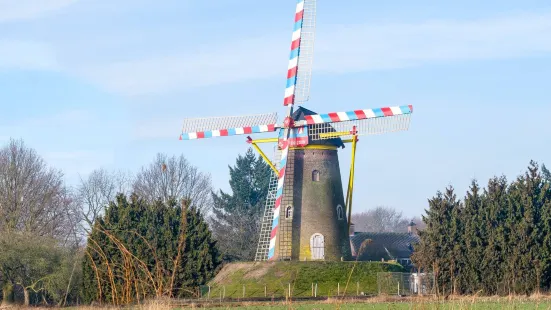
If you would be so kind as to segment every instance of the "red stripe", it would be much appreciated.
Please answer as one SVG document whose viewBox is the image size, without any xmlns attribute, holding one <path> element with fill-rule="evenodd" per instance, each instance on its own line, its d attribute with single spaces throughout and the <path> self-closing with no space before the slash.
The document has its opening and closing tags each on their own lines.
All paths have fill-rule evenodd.
<svg viewBox="0 0 551 310">
<path fill-rule="evenodd" d="M 243 130 L 244 130 L 244 134 L 251 134 L 252 132 L 252 127 L 244 127 Z"/>
<path fill-rule="evenodd" d="M 284 100 L 284 105 L 286 106 L 290 104 L 293 104 L 293 101 L 294 95 L 293 95 L 286 97 Z"/>
<path fill-rule="evenodd" d="M 288 79 L 292 77 L 296 76 L 297 69 L 296 65 L 295 67 L 288 70 L 287 80 Z"/>
<path fill-rule="evenodd" d="M 282 196 L 278 198 L 275 203 L 274 209 L 275 209 L 281 205 L 281 202 Z"/>
<path fill-rule="evenodd" d="M 223 129 L 221 130 L 220 131 L 220 135 L 223 136 L 228 136 L 228 131 L 227 129 Z"/>
<path fill-rule="evenodd" d="M 363 119 L 367 118 L 364 112 L 362 111 L 364 110 L 355 110 L 354 112 L 358 118 L 359 119 Z"/>
<path fill-rule="evenodd" d="M 200 139 L 205 138 L 205 133 L 203 132 L 197 132 L 197 138 Z"/>
<path fill-rule="evenodd" d="M 410 110 L 411 114 L 413 112 L 413 108 L 412 105 L 409 105 Z"/>
<path fill-rule="evenodd" d="M 385 116 L 392 116 L 394 115 L 392 111 L 389 107 L 383 107 L 385 108 L 381 108 L 381 109 Z"/>
<path fill-rule="evenodd" d="M 291 45 L 291 51 L 295 50 L 295 49 L 299 48 L 300 42 L 300 38 L 299 38 L 295 40 L 294 40 Z"/>
<path fill-rule="evenodd" d="M 295 22 L 296 22 L 302 19 L 303 17 L 304 10 L 301 11 L 296 13 L 295 18 Z"/>
<path fill-rule="evenodd" d="M 330 113 L 328 114 L 331 119 L 333 122 L 337 122 L 341 120 L 340 119 L 337 113 Z"/>
<path fill-rule="evenodd" d="M 279 179 L 281 179 L 281 178 L 285 173 L 285 167 L 284 167 L 280 169 L 279 174 Z"/>
<path fill-rule="evenodd" d="M 275 124 L 272 124 L 268 125 L 268 131 L 272 132 L 275 131 Z"/>
<path fill-rule="evenodd" d="M 278 226 L 277 226 L 273 229 L 272 229 L 270 237 L 273 238 L 276 236 L 278 228 Z"/>
<path fill-rule="evenodd" d="M 312 116 L 308 115 L 307 116 L 306 114 L 305 119 L 308 125 L 316 124 L 315 123 L 313 119 Z"/>
</svg>

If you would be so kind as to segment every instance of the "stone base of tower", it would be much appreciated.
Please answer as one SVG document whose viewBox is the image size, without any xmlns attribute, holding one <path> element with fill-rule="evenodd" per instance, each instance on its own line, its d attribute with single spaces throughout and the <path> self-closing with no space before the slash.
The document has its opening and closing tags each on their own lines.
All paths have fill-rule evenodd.
<svg viewBox="0 0 551 310">
<path fill-rule="evenodd" d="M 351 253 L 343 191 L 337 149 L 332 146 L 316 146 L 309 148 L 296 148 L 289 151 L 285 184 L 280 212 L 274 260 L 313 261 L 345 261 L 351 259 Z"/>
</svg>

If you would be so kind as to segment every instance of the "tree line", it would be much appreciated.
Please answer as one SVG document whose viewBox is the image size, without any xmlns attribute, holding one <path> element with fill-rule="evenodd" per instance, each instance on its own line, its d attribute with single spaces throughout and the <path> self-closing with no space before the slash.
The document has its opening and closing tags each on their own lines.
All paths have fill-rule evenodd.
<svg viewBox="0 0 551 310">
<path fill-rule="evenodd" d="M 95 170 L 73 187 L 65 184 L 62 171 L 49 166 L 36 152 L 21 140 L 11 139 L 0 151 L 0 280 L 2 304 L 18 303 L 59 305 L 95 302 L 121 304 L 159 296 L 183 297 L 195 294 L 197 287 L 211 279 L 220 267 L 223 260 L 253 260 L 271 170 L 251 149 L 244 155 L 237 158 L 235 166 L 229 167 L 231 193 L 213 190 L 210 177 L 188 162 L 184 156 L 170 156 L 160 154 L 134 174 L 122 171 Z"/>
<path fill-rule="evenodd" d="M 419 232 L 420 242 L 416 247 L 412 260 L 422 272 L 430 272 L 434 274 L 436 293 L 441 295 L 458 294 L 483 294 L 488 295 L 531 294 L 549 290 L 551 285 L 551 174 L 544 164 L 541 168 L 536 162 L 531 161 L 526 171 L 511 182 L 504 176 L 490 178 L 485 187 L 481 187 L 477 181 L 473 180 L 463 199 L 459 199 L 456 192 L 452 186 L 447 187 L 444 192 L 437 192 L 435 196 L 428 200 L 428 208 L 423 218 L 427 228 Z"/>
</svg>

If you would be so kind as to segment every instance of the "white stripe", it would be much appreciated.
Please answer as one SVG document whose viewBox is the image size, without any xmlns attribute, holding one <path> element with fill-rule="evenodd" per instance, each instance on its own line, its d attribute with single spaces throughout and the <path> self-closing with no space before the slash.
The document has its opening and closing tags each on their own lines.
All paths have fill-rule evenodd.
<svg viewBox="0 0 551 310">
<path fill-rule="evenodd" d="M 286 98 L 294 94 L 295 88 L 295 86 L 293 85 L 285 89 L 285 98 Z"/>
<path fill-rule="evenodd" d="M 300 1 L 302 2 L 297 3 L 296 12 L 297 13 L 303 10 L 304 8 L 304 1 Z"/>
<path fill-rule="evenodd" d="M 341 121 L 348 121 L 349 119 L 347 114 L 345 113 L 347 112 L 337 112 L 337 114 L 339 117 Z"/>
<path fill-rule="evenodd" d="M 235 128 L 236 135 L 237 134 L 244 134 L 244 129 L 242 128 Z"/>
<path fill-rule="evenodd" d="M 292 42 L 300 38 L 301 36 L 301 28 L 298 28 L 300 29 L 295 30 L 292 35 Z"/>
<path fill-rule="evenodd" d="M 275 241 L 276 243 L 275 237 L 271 239 L 270 242 L 269 249 L 271 249 L 275 247 Z"/>
<path fill-rule="evenodd" d="M 195 132 L 193 133 L 189 133 L 189 138 L 190 140 L 195 139 L 197 139 L 197 133 Z"/>
<path fill-rule="evenodd" d="M 219 137 L 220 135 L 220 131 L 218 130 L 213 130 L 212 132 L 212 136 L 215 137 Z"/>
<path fill-rule="evenodd" d="M 288 69 L 291 69 L 297 66 L 298 64 L 298 57 L 294 57 L 293 59 L 290 59 L 288 67 Z"/>
<path fill-rule="evenodd" d="M 260 125 L 259 127 L 261 132 L 267 132 L 268 130 L 268 125 Z"/>
<path fill-rule="evenodd" d="M 365 109 L 367 110 L 363 110 L 363 111 L 366 116 L 366 118 L 375 118 L 376 116 L 373 111 L 372 109 Z"/>
<path fill-rule="evenodd" d="M 312 120 L 313 118 L 314 123 L 318 124 L 323 123 L 323 120 L 320 115 L 312 115 Z"/>
<path fill-rule="evenodd" d="M 398 106 L 394 107 L 390 107 L 390 108 L 394 115 L 398 115 L 402 114 L 402 112 L 400 108 L 401 107 L 397 107 Z"/>
</svg>

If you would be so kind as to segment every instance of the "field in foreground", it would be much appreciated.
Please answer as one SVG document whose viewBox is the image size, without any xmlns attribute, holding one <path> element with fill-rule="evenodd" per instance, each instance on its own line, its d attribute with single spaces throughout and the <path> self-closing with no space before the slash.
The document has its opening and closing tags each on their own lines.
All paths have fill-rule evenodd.
<svg viewBox="0 0 551 310">
<path fill-rule="evenodd" d="M 331 309 L 370 310 L 430 310 L 434 309 L 445 310 L 460 310 L 464 309 L 483 310 L 513 309 L 518 310 L 547 309 L 551 309 L 551 302 L 544 303 L 532 302 L 517 303 L 497 302 L 481 302 L 471 303 L 467 302 L 463 303 L 459 302 L 446 302 L 444 303 L 356 303 L 330 304 L 303 304 L 281 305 L 276 305 L 256 306 L 254 305 L 230 308 L 226 307 L 218 308 L 208 308 L 211 309 L 232 309 L 239 310 L 243 309 L 264 310 L 287 310 L 291 309 L 302 310 L 333 310 Z"/>
<path fill-rule="evenodd" d="M 130 309 L 135 310 L 210 309 L 216 310 L 231 309 L 239 310 L 244 309 L 267 310 L 329 310 L 333 309 L 368 310 L 437 310 L 482 310 L 513 309 L 518 310 L 551 309 L 551 296 L 545 295 L 541 295 L 534 297 L 472 297 L 464 296 L 444 301 L 429 297 L 417 298 L 381 297 L 376 297 L 363 300 L 352 300 L 346 301 L 335 299 L 316 302 L 248 302 L 230 303 L 226 302 L 203 305 L 198 304 L 176 305 L 177 300 L 152 301 L 139 306 L 119 307 L 97 307 L 85 306 L 64 308 L 72 310 L 101 310 Z M 34 310 L 41 310 L 39 307 Z"/>
</svg>

